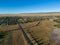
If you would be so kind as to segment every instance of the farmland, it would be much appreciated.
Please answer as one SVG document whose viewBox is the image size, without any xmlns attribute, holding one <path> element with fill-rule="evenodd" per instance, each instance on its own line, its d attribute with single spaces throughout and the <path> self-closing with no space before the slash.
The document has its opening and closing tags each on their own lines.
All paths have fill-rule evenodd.
<svg viewBox="0 0 60 45">
<path fill-rule="evenodd" d="M 32 15 L 30 14 L 29 15 L 31 15 L 31 16 L 25 16 L 26 14 L 22 16 L 7 16 L 5 15 L 5 16 L 2 16 L 0 17 L 0 45 L 60 45 L 60 43 L 57 43 L 56 41 L 54 41 L 55 39 L 53 39 L 51 35 L 52 35 L 52 33 L 54 33 L 54 30 L 56 26 L 56 28 L 60 28 L 60 20 L 59 19 L 60 19 L 60 15 L 54 15 L 54 14 L 53 15 L 51 14 L 51 16 L 48 14 L 47 15 L 39 16 L 39 13 L 38 16 L 34 16 L 33 14 Z M 53 36 L 55 35 L 55 34 Z M 58 40 L 59 40 L 60 38 Z M 36 15 L 36 14 L 35 14 Z M 32 15 L 33 15 L 33 16 Z M 59 29 L 60 30 L 60 29 Z M 60 36 L 60 35 L 59 35 Z M 59 42 L 60 42 L 60 41 Z M 23 43 L 22 43 L 23 42 Z"/>
</svg>

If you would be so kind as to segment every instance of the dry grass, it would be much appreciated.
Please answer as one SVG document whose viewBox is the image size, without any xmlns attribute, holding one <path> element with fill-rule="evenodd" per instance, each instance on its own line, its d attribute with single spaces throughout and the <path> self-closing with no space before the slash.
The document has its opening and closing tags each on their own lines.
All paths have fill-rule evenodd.
<svg viewBox="0 0 60 45">
<path fill-rule="evenodd" d="M 32 42 L 35 41 L 33 40 L 36 37 L 39 38 L 39 40 L 41 39 L 44 39 L 42 40 L 44 42 L 43 45 L 51 44 L 50 45 L 57 45 L 55 43 L 50 41 L 50 36 L 52 31 L 54 30 L 52 28 L 53 27 L 53 22 L 45 20 L 45 21 L 43 21 L 39 24 L 39 26 L 33 27 L 32 28 L 28 28 L 28 30 L 25 30 L 26 33 L 26 32 L 29 38 L 31 39 Z M 36 24 L 36 22 L 35 23 L 26 24 L 27 26 L 26 27 L 31 27 L 31 26 Z M 31 37 L 34 36 L 34 38 Z M 37 41 L 38 39 L 36 39 Z M 41 43 L 41 41 L 39 41 Z M 31 36 L 31 35 L 33 35 Z M 24 26 L 25 26 L 25 25 Z M 33 41 L 32 40 L 33 40 Z M 44 41 L 45 41 L 45 42 Z"/>
<path fill-rule="evenodd" d="M 47 44 L 54 45 L 56 44 L 50 41 L 50 35 L 52 31 L 52 27 L 53 27 L 53 22 L 46 20 L 41 22 L 38 26 L 32 27 L 33 26 L 37 24 L 37 22 L 27 23 L 26 24 L 22 24 L 23 28 L 27 28 L 27 30 L 25 30 L 26 33 L 32 42 L 34 42 L 36 41 L 32 39 L 36 38 L 36 37 L 40 39 L 36 39 L 37 41 L 43 39 L 42 41 L 39 41 L 41 43 L 42 41 L 44 41 L 44 44 L 43 45 L 47 45 Z M 10 38 L 8 38 L 7 42 L 6 42 L 6 45 L 8 45 L 10 43 L 11 45 L 20 45 L 21 44 L 21 45 L 27 45 L 27 44 L 25 44 L 24 38 L 22 33 L 21 30 L 16 30 L 16 31 L 13 31 L 10 33 L 11 34 L 11 36 L 9 36 Z M 9 25 L 9 26 L 3 26 L 3 27 L 0 27 L 0 31 L 13 30 L 19 28 L 18 25 Z M 34 38 L 32 38 L 31 34 L 34 36 Z M 37 43 L 34 44 L 39 45 Z M 9 41 L 11 40 L 12 42 Z M 9 43 L 7 44 L 7 42 Z M 22 43 L 22 42 L 24 42 Z M 31 28 L 30 28 L 31 27 Z M 32 41 L 33 40 L 33 41 Z"/>
<path fill-rule="evenodd" d="M 27 45 L 26 41 L 21 30 L 18 29 L 19 27 L 18 25 L 9 25 L 9 26 L 2 26 L 2 27 L 0 27 L 0 31 L 9 31 L 7 36 L 6 35 L 3 41 L 2 44 L 0 43 L 0 45 Z M 9 31 L 9 30 L 12 30 L 12 31 Z M 17 29 L 16 31 L 15 29 Z M 24 42 L 22 43 L 22 42 Z M 14 30 L 14 31 L 13 30 Z"/>
<path fill-rule="evenodd" d="M 22 24 L 22 27 L 28 29 L 33 26 L 37 24 L 39 22 L 28 22 L 30 23 Z"/>
<path fill-rule="evenodd" d="M 18 25 L 9 25 L 7 26 L 0 26 L 0 31 L 6 31 L 11 30 L 18 29 Z"/>
</svg>

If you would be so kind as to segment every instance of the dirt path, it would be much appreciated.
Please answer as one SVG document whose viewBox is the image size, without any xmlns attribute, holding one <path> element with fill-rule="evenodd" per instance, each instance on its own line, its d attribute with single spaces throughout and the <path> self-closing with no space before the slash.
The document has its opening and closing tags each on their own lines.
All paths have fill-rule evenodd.
<svg viewBox="0 0 60 45">
<path fill-rule="evenodd" d="M 60 28 L 58 28 L 54 27 L 54 29 L 51 35 L 51 39 L 57 44 L 60 44 Z"/>
</svg>

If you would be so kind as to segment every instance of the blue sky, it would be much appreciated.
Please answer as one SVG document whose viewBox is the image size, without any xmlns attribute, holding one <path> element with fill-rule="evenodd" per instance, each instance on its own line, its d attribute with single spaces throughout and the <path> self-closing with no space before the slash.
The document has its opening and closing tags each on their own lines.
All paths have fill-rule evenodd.
<svg viewBox="0 0 60 45">
<path fill-rule="evenodd" d="M 35 13 L 40 12 L 60 12 L 60 0 L 0 0 L 0 14 L 11 14 L 24 13 L 34 13 L 37 12 Z"/>
</svg>

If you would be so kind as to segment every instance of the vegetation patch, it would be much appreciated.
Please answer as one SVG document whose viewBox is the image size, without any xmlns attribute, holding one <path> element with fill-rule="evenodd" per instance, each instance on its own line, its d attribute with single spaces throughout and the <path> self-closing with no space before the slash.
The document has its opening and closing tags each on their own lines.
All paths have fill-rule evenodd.
<svg viewBox="0 0 60 45">
<path fill-rule="evenodd" d="M 55 43 L 50 41 L 50 36 L 53 30 L 52 31 L 53 23 L 52 21 L 44 20 L 45 21 L 41 21 L 38 26 L 33 27 L 28 29 L 29 30 L 25 30 L 28 35 L 29 37 L 30 35 L 30 39 L 35 41 L 35 44 L 37 43 L 37 45 L 55 45 Z M 28 26 L 26 27 L 30 27 L 30 25 L 34 25 L 35 24 L 31 24 Z M 32 40 L 33 44 L 34 44 L 34 42 Z M 37 23 L 36 21 L 35 25 Z"/>
<path fill-rule="evenodd" d="M 60 28 L 60 24 L 56 24 L 58 25 L 53 25 L 56 27 Z"/>
<path fill-rule="evenodd" d="M 3 39 L 7 34 L 7 32 L 5 32 L 1 31 L 0 34 L 0 39 Z"/>
</svg>

